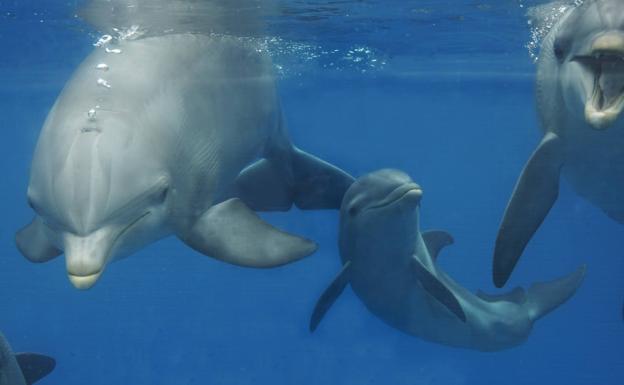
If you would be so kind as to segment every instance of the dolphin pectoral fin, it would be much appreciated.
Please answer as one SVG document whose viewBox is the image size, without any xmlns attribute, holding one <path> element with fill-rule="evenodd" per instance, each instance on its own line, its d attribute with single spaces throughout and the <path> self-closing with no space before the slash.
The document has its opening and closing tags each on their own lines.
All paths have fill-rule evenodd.
<svg viewBox="0 0 624 385">
<path fill-rule="evenodd" d="M 436 277 L 414 257 L 412 260 L 412 266 L 415 273 L 416 277 L 426 291 L 431 295 L 439 302 L 443 305 L 463 322 L 466 322 L 466 316 L 459 302 L 453 293 Z"/>
<path fill-rule="evenodd" d="M 192 248 L 204 254 L 232 264 L 249 267 L 266 268 L 280 266 L 312 254 L 317 248 L 316 244 L 312 241 L 289 234 L 275 228 L 261 219 L 239 199 L 233 198 L 212 207 L 203 214 L 186 234 L 179 234 L 181 239 Z"/>
<path fill-rule="evenodd" d="M 496 286 L 501 287 L 506 283 L 525 247 L 544 219 L 558 197 L 560 172 L 563 162 L 563 151 L 561 141 L 555 134 L 547 133 L 526 164 L 518 180 L 503 217 L 496 240 L 493 263 L 493 279 Z"/>
<path fill-rule="evenodd" d="M 485 293 L 480 290 L 477 291 L 476 295 L 481 299 L 487 302 L 493 303 L 501 301 L 505 301 L 514 303 L 520 305 L 526 302 L 526 294 L 524 290 L 520 287 L 516 287 L 511 291 L 507 293 L 494 295 Z"/>
<path fill-rule="evenodd" d="M 342 202 L 343 195 L 354 180 L 351 176 L 336 167 L 298 149 L 291 146 L 291 151 L 283 151 L 258 161 L 242 171 L 236 179 L 234 195 L 242 200 L 251 208 L 258 211 L 286 211 L 294 204 L 301 209 L 339 209 Z"/>
<path fill-rule="evenodd" d="M 310 332 L 314 332 L 329 309 L 340 295 L 349 282 L 350 276 L 350 269 L 351 261 L 347 261 L 344 265 L 341 271 L 326 290 L 323 293 L 316 303 L 315 307 L 310 319 L 309 328 Z"/>
<path fill-rule="evenodd" d="M 534 284 L 528 289 L 526 305 L 528 308 L 529 317 L 534 321 L 542 317 L 567 301 L 576 291 L 583 281 L 586 273 L 586 266 L 582 265 L 576 271 L 561 278 L 552 281 Z"/>
<path fill-rule="evenodd" d="M 260 211 L 287 211 L 292 207 L 294 194 L 291 180 L 282 176 L 282 171 L 276 164 L 265 159 L 261 159 L 243 170 L 236 179 L 235 186 L 235 196 L 239 198 L 249 207 L 253 210 Z"/>
<path fill-rule="evenodd" d="M 448 233 L 444 231 L 438 230 L 433 230 L 422 233 L 423 239 L 431 257 L 434 261 L 438 259 L 437 258 L 441 249 L 454 243 L 453 237 Z"/>
<path fill-rule="evenodd" d="M 354 178 L 345 172 L 334 166 L 301 150 L 294 148 L 292 155 L 292 166 L 295 183 L 294 203 L 301 209 L 305 210 L 326 209 L 340 209 L 344 194 L 354 181 Z"/>
<path fill-rule="evenodd" d="M 21 229 L 16 233 L 15 240 L 17 247 L 24 257 L 26 257 L 29 261 L 39 263 L 46 262 L 60 255 L 62 251 L 58 249 L 50 242 L 45 233 L 45 225 L 39 216 L 36 216 L 31 223 Z"/>
<path fill-rule="evenodd" d="M 55 367 L 56 363 L 54 358 L 39 354 L 31 353 L 17 353 L 15 357 L 21 370 L 27 385 L 32 384 L 49 374 Z"/>
</svg>

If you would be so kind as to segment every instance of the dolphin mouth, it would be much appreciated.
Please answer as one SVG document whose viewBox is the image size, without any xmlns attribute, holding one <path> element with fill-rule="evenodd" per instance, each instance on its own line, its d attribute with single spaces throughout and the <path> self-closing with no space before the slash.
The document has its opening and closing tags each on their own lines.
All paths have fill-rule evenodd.
<svg viewBox="0 0 624 385">
<path fill-rule="evenodd" d="M 103 269 L 93 274 L 81 276 L 82 275 L 75 275 L 68 272 L 68 277 L 70 281 L 74 287 L 80 290 L 85 290 L 89 289 L 97 282 L 103 271 Z"/>
<path fill-rule="evenodd" d="M 423 193 L 422 189 L 418 184 L 414 183 L 407 183 L 402 185 L 395 189 L 390 193 L 381 201 L 375 205 L 367 207 L 367 210 L 383 208 L 403 200 L 405 198 L 414 198 L 416 202 L 420 202 Z"/>
<path fill-rule="evenodd" d="M 578 56 L 574 59 L 583 64 L 588 71 L 593 74 L 593 88 L 585 105 L 585 120 L 595 129 L 602 130 L 611 126 L 619 117 L 624 107 L 624 37 L 608 35 L 598 38 L 593 45 L 590 55 Z"/>
<path fill-rule="evenodd" d="M 78 274 L 67 271 L 68 277 L 74 287 L 80 290 L 86 290 L 92 288 L 99 279 L 103 272 L 109 257 L 110 249 L 109 250 L 100 269 L 94 272 L 90 272 L 87 274 Z M 151 211 L 147 211 L 138 217 L 126 226 L 112 239 L 111 244 L 115 244 L 117 240 L 135 226 L 142 220 L 151 214 Z"/>
</svg>

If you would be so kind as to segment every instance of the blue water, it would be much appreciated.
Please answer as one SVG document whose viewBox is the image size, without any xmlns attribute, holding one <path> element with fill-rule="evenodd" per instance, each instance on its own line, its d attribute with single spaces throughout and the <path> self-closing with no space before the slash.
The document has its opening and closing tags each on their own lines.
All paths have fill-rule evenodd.
<svg viewBox="0 0 624 385">
<path fill-rule="evenodd" d="M 63 257 L 39 266 L 28 262 L 15 250 L 13 233 L 31 219 L 32 212 L 26 203 L 29 164 L 41 124 L 66 80 L 88 52 L 97 34 L 72 16 L 76 2 L 34 2 L 0 1 L 0 142 L 2 186 L 0 198 L 0 326 L 16 351 L 36 351 L 56 357 L 58 367 L 40 384 L 165 384 L 385 384 L 389 385 L 526 384 L 608 385 L 624 383 L 624 325 L 621 320 L 624 262 L 622 228 L 578 196 L 563 182 L 559 200 L 527 249 L 508 286 L 531 284 L 564 275 L 587 262 L 589 275 L 576 295 L 566 304 L 538 322 L 527 342 L 517 348 L 495 353 L 483 353 L 432 344 L 394 330 L 369 313 L 348 287 L 313 335 L 308 332 L 308 320 L 316 300 L 341 267 L 336 247 L 337 213 L 329 211 L 262 214 L 272 224 L 318 241 L 319 252 L 299 262 L 273 270 L 253 270 L 228 265 L 194 252 L 174 238 L 167 238 L 109 267 L 96 286 L 87 292 L 75 290 L 67 280 Z M 534 108 L 533 65 L 524 47 L 530 37 L 519 1 L 483 2 L 461 1 L 452 9 L 447 2 L 411 2 L 430 10 L 413 22 L 392 11 L 393 1 L 384 8 L 390 16 L 380 18 L 374 1 L 341 5 L 359 13 L 358 28 L 375 25 L 386 34 L 351 30 L 346 36 L 336 29 L 345 20 L 277 20 L 273 32 L 291 39 L 302 38 L 346 52 L 353 46 L 366 46 L 388 63 L 383 69 L 362 71 L 357 63 L 342 61 L 340 71 L 326 67 L 332 58 L 300 63 L 296 57 L 283 60 L 301 66 L 278 80 L 288 127 L 296 145 L 358 176 L 386 166 L 406 170 L 424 189 L 421 223 L 424 228 L 444 228 L 454 235 L 456 244 L 444 250 L 439 263 L 453 277 L 468 288 L 495 292 L 491 282 L 491 257 L 498 224 L 518 174 L 540 137 Z"/>
</svg>

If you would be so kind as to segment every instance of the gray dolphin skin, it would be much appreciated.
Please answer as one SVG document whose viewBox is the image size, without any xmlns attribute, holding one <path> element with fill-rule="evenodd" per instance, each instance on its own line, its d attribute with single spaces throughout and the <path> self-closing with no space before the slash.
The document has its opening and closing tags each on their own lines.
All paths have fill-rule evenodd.
<svg viewBox="0 0 624 385">
<path fill-rule="evenodd" d="M 36 382 L 50 373 L 55 367 L 55 360 L 50 357 L 33 353 L 22 353 L 14 354 L 4 336 L 0 331 L 0 385 L 29 385 Z"/>
<path fill-rule="evenodd" d="M 171 233 L 200 253 L 237 265 L 260 268 L 277 266 L 297 260 L 314 252 L 317 245 L 309 240 L 280 231 L 260 219 L 253 210 L 287 210 L 294 204 L 302 209 L 338 209 L 342 198 L 352 179 L 348 174 L 294 147 L 289 139 L 281 111 L 269 57 L 251 42 L 227 36 L 192 34 L 172 34 L 108 43 L 94 49 L 75 72 L 54 104 L 41 131 L 33 158 L 28 189 L 28 202 L 36 214 L 32 222 L 17 233 L 16 242 L 21 253 L 32 262 L 45 262 L 64 252 L 69 279 L 76 288 L 87 289 L 94 285 L 109 262 L 122 258 Z"/>
<path fill-rule="evenodd" d="M 523 169 L 505 211 L 496 240 L 493 262 L 493 281 L 498 288 L 505 285 L 526 246 L 558 197 L 560 174 L 564 176 L 578 194 L 600 208 L 610 217 L 620 223 L 624 223 L 624 165 L 624 121 L 621 114 L 624 103 L 624 2 L 620 0 L 588 0 L 578 7 L 570 7 L 561 17 L 543 40 L 537 66 L 536 97 L 543 138 Z"/>
<path fill-rule="evenodd" d="M 436 264 L 439 251 L 454 241 L 445 231 L 432 231 L 421 233 L 419 227 L 419 211 L 422 189 L 404 173 L 398 170 L 384 169 L 358 178 L 345 194 L 340 213 L 339 246 L 343 269 L 318 300 L 310 321 L 310 330 L 314 331 L 327 311 L 348 284 L 371 312 L 390 325 L 406 333 L 449 346 L 488 351 L 495 351 L 519 345 L 527 339 L 534 322 L 565 302 L 573 295 L 584 279 L 585 267 L 557 280 L 532 285 L 526 292 L 520 287 L 505 295 L 489 295 L 480 292 L 475 295 L 458 284 L 441 270 Z"/>
</svg>

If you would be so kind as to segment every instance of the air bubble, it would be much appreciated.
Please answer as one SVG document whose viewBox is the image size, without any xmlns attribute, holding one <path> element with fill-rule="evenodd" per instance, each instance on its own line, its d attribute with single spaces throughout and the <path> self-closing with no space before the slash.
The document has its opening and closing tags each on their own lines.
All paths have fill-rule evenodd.
<svg viewBox="0 0 624 385">
<path fill-rule="evenodd" d="M 113 38 L 111 35 L 105 34 L 107 35 L 104 35 L 95 43 L 94 44 L 95 47 L 100 47 L 105 45 L 109 43 Z"/>
<path fill-rule="evenodd" d="M 100 78 L 97 81 L 97 85 L 100 86 L 107 88 L 111 88 L 111 86 L 107 80 Z"/>
<path fill-rule="evenodd" d="M 104 71 L 108 71 L 109 67 L 108 65 L 104 63 L 101 63 L 96 66 L 96 69 Z"/>
<path fill-rule="evenodd" d="M 111 49 L 107 48 L 105 49 L 106 53 L 109 53 L 118 54 L 122 53 L 122 50 L 118 48 Z"/>
</svg>

